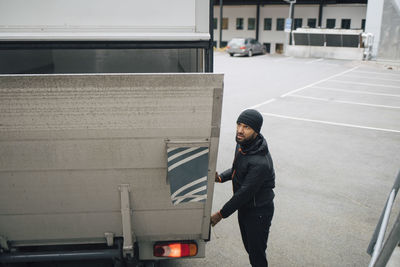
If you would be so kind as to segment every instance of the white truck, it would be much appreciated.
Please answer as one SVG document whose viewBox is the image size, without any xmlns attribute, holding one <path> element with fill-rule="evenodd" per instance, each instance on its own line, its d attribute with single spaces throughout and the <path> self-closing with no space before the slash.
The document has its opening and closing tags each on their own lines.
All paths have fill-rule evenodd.
<svg viewBox="0 0 400 267">
<path fill-rule="evenodd" d="M 0 263 L 70 260 L 111 259 L 116 263 L 124 261 L 136 264 L 154 264 L 154 260 L 187 257 L 205 257 L 205 243 L 210 237 L 210 217 L 219 135 L 223 89 L 223 75 L 212 73 L 211 1 L 202 0 L 139 1 L 73 0 L 38 0 L 34 1 L 12 0 L 0 0 Z"/>
</svg>

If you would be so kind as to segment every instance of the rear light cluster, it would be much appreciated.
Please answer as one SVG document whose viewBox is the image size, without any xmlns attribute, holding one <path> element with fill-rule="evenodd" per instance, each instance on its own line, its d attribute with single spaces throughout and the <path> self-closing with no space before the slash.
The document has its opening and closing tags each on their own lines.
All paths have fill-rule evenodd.
<svg viewBox="0 0 400 267">
<path fill-rule="evenodd" d="M 188 257 L 197 255 L 198 249 L 197 244 L 193 242 L 174 242 L 172 243 L 164 243 L 156 244 L 155 243 L 153 252 L 155 257 L 169 257 L 171 258 Z"/>
<path fill-rule="evenodd" d="M 245 46 L 241 46 L 240 48 L 241 50 L 245 50 L 247 48 Z"/>
<path fill-rule="evenodd" d="M 230 46 L 226 46 L 227 49 L 230 49 Z"/>
</svg>

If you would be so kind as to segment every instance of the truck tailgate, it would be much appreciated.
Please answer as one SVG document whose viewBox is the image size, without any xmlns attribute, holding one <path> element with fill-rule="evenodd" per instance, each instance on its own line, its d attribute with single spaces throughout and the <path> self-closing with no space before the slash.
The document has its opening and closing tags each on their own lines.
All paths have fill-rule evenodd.
<svg viewBox="0 0 400 267">
<path fill-rule="evenodd" d="M 94 74 L 90 75 L 0 75 L 0 235 L 14 245 L 59 244 L 105 242 L 104 233 L 109 232 L 122 237 L 121 200 L 120 185 L 128 184 L 132 224 L 131 229 L 137 241 L 207 239 L 209 234 L 209 219 L 211 208 L 221 115 L 223 74 Z M 205 198 L 201 201 L 173 203 L 171 199 L 171 185 L 168 176 L 167 147 L 179 147 L 181 143 L 184 147 L 200 145 L 208 148 L 208 163 Z"/>
</svg>

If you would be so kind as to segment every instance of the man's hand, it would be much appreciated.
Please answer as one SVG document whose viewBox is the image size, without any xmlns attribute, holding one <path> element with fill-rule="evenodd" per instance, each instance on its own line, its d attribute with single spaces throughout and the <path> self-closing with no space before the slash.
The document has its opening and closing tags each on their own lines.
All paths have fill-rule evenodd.
<svg viewBox="0 0 400 267">
<path fill-rule="evenodd" d="M 220 213 L 221 212 L 216 212 L 218 213 L 213 214 L 210 219 L 211 225 L 214 227 L 220 220 L 221 222 L 222 217 Z"/>
<path fill-rule="evenodd" d="M 220 183 L 221 182 L 221 178 L 219 176 L 217 171 L 215 174 L 215 182 Z"/>
</svg>

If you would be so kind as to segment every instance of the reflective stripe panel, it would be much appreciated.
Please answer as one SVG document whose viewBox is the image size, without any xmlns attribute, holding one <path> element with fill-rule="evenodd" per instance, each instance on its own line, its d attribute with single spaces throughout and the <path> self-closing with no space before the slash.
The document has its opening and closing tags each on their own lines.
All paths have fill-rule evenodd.
<svg viewBox="0 0 400 267">
<path fill-rule="evenodd" d="M 207 179 L 207 177 L 203 177 L 199 179 L 192 182 L 181 187 L 177 190 L 171 195 L 171 198 L 176 198 L 179 193 L 180 195 L 180 193 L 188 188 L 193 187 L 197 185 L 199 183 L 205 182 Z"/>
<path fill-rule="evenodd" d="M 181 203 L 192 202 L 205 202 L 207 195 L 207 179 L 208 171 L 209 147 L 174 147 L 167 149 L 168 169 L 168 179 L 170 184 L 171 196 L 171 200 L 174 205 Z"/>
<path fill-rule="evenodd" d="M 176 158 L 183 155 L 193 151 L 197 149 L 199 149 L 195 147 L 193 148 L 189 148 L 179 152 L 169 157 L 168 158 L 168 162 L 170 162 Z"/>
<path fill-rule="evenodd" d="M 176 168 L 183 164 L 184 164 L 205 154 L 208 154 L 208 149 L 206 150 L 204 150 L 198 153 L 188 157 L 168 167 L 168 171 L 171 171 Z"/>
</svg>

